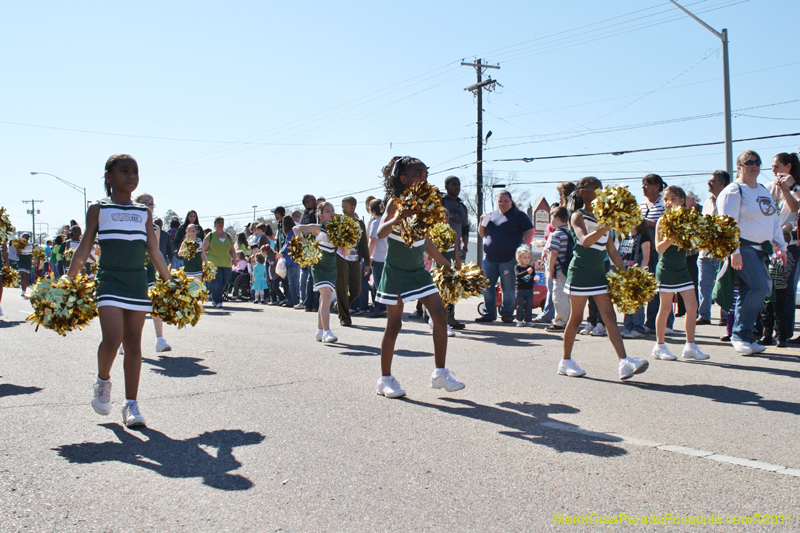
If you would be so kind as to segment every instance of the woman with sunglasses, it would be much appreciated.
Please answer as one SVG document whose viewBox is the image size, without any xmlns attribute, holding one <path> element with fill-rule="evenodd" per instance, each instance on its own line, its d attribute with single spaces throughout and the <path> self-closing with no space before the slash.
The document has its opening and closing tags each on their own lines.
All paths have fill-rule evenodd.
<svg viewBox="0 0 800 533">
<path fill-rule="evenodd" d="M 747 149 L 737 159 L 737 179 L 722 191 L 717 202 L 719 213 L 733 217 L 738 223 L 740 231 L 740 246 L 723 265 L 722 270 L 731 265 L 738 280 L 739 297 L 735 305 L 731 342 L 736 351 L 744 356 L 762 352 L 767 348 L 752 341 L 753 330 L 765 299 L 771 293 L 772 281 L 767 265 L 773 252 L 779 260 L 785 260 L 786 244 L 783 235 L 777 206 L 768 190 L 757 181 L 761 168 L 761 157 L 755 152 Z"/>
</svg>

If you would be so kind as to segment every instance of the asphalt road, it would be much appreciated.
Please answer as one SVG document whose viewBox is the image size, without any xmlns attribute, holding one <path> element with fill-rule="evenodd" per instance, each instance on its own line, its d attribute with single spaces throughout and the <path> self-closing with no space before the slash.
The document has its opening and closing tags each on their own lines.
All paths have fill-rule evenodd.
<svg viewBox="0 0 800 533">
<path fill-rule="evenodd" d="M 99 323 L 63 338 L 23 322 L 31 307 L 14 289 L 5 291 L 0 322 L 0 532 L 46 532 L 391 531 L 698 531 L 695 525 L 574 525 L 556 524 L 556 517 L 668 517 L 735 517 L 776 514 L 781 526 L 715 526 L 721 530 L 791 530 L 800 522 L 798 436 L 800 349 L 772 349 L 755 357 L 743 357 L 716 340 L 723 327 L 700 326 L 698 344 L 712 357 L 708 362 L 652 361 L 648 372 L 621 383 L 611 345 L 606 337 L 578 337 L 574 355 L 589 375 L 579 379 L 555 375 L 561 351 L 560 335 L 508 324 L 472 324 L 449 343 L 448 364 L 467 389 L 451 394 L 429 388 L 433 361 L 430 329 L 419 321 L 406 321 L 398 342 L 394 373 L 409 396 L 396 401 L 375 395 L 383 320 L 354 317 L 354 328 L 333 327 L 341 342 L 325 346 L 313 340 L 317 316 L 300 311 L 241 303 L 210 311 L 195 328 L 165 331 L 173 352 L 153 354 L 155 337 L 149 320 L 144 329 L 145 358 L 139 399 L 148 427 L 136 430 L 123 427 L 120 412 L 124 392 L 121 360 L 112 371 L 114 411 L 104 418 L 90 408 Z M 631 356 L 648 356 L 653 337 L 624 342 Z M 458 304 L 457 317 L 472 322 L 476 300 Z M 683 343 L 678 334 L 669 341 L 678 352 Z"/>
</svg>

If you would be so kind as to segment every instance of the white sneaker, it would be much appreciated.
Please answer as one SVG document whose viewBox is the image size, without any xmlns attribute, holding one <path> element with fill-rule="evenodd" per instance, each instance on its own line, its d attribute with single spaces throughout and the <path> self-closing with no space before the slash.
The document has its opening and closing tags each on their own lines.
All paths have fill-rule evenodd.
<svg viewBox="0 0 800 533">
<path fill-rule="evenodd" d="M 138 407 L 138 402 L 135 400 L 126 400 L 122 408 L 123 423 L 128 427 L 141 426 L 145 426 L 145 419 L 140 413 Z"/>
<path fill-rule="evenodd" d="M 738 341 L 732 340 L 731 343 L 737 353 L 744 355 L 751 355 L 754 353 L 756 353 L 751 343 L 746 343 L 742 341 Z"/>
<path fill-rule="evenodd" d="M 325 343 L 334 343 L 338 341 L 338 337 L 334 335 L 332 331 L 330 330 L 325 330 L 323 334 L 322 341 L 320 342 Z"/>
<path fill-rule="evenodd" d="M 589 335 L 591 334 L 593 330 L 593 326 L 589 323 L 587 323 L 579 332 L 580 335 Z"/>
<path fill-rule="evenodd" d="M 685 360 L 706 360 L 710 358 L 710 356 L 706 354 L 701 352 L 695 344 L 691 344 L 687 343 L 684 347 L 682 353 L 681 358 Z"/>
<path fill-rule="evenodd" d="M 563 359 L 559 362 L 558 369 L 558 375 L 564 375 L 570 377 L 581 377 L 587 374 L 586 372 L 580 368 L 578 364 L 572 359 Z"/>
<path fill-rule="evenodd" d="M 635 374 L 639 374 L 645 372 L 649 366 L 649 361 L 630 357 L 627 357 L 619 361 L 619 375 L 621 380 L 626 380 L 631 378 Z"/>
<path fill-rule="evenodd" d="M 446 368 L 436 368 L 431 375 L 431 387 L 435 389 L 440 389 L 444 388 L 447 392 L 454 392 L 465 388 L 465 384 L 456 380 L 454 374 Z"/>
<path fill-rule="evenodd" d="M 453 330 L 449 324 L 447 326 L 446 324 L 447 332 L 447 336 L 450 337 L 455 337 L 456 335 L 455 331 Z"/>
<path fill-rule="evenodd" d="M 522 321 L 518 320 L 516 322 L 516 327 L 522 327 L 526 326 L 526 323 Z"/>
<path fill-rule="evenodd" d="M 678 359 L 669 349 L 666 344 L 662 345 L 656 343 L 652 350 L 651 355 L 654 359 L 672 361 Z"/>
<path fill-rule="evenodd" d="M 595 327 L 591 330 L 591 336 L 605 336 L 606 334 L 606 329 L 604 325 L 602 323 L 598 322 Z"/>
<path fill-rule="evenodd" d="M 377 383 L 377 388 L 376 392 L 378 395 L 382 395 L 388 398 L 398 398 L 406 395 L 406 391 L 402 389 L 396 379 L 391 375 L 387 376 L 381 376 Z"/>
<path fill-rule="evenodd" d="M 110 414 L 112 409 L 112 406 L 110 398 L 111 390 L 111 380 L 101 381 L 97 376 L 93 385 L 94 395 L 91 404 L 93 408 L 98 414 L 106 416 Z"/>
<path fill-rule="evenodd" d="M 324 330 L 323 329 L 319 329 L 316 331 L 315 338 L 317 342 L 322 342 L 324 334 Z"/>
<path fill-rule="evenodd" d="M 171 351 L 171 346 L 162 338 L 158 338 L 156 343 L 155 350 L 157 353 Z"/>
<path fill-rule="evenodd" d="M 635 339 L 638 338 L 645 336 L 645 333 L 638 331 L 634 330 L 630 330 L 629 334 L 627 338 Z"/>
<path fill-rule="evenodd" d="M 524 323 L 525 327 L 535 327 L 535 324 L 532 322 L 528 322 Z"/>
<path fill-rule="evenodd" d="M 674 332 L 675 331 L 671 328 L 667 327 L 665 329 L 665 335 L 672 335 Z"/>
<path fill-rule="evenodd" d="M 430 329 L 433 330 L 434 326 L 433 322 L 431 318 L 428 319 L 428 324 Z"/>
<path fill-rule="evenodd" d="M 755 354 L 763 352 L 766 350 L 767 346 L 759 344 L 755 342 L 751 342 L 750 345 L 754 351 L 751 353 Z"/>
</svg>

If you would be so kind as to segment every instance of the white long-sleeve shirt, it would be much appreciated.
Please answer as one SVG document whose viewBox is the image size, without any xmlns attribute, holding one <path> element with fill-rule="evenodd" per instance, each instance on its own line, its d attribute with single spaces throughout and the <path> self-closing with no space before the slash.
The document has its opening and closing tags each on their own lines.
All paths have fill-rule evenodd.
<svg viewBox="0 0 800 533">
<path fill-rule="evenodd" d="M 770 193 L 763 185 L 759 184 L 753 188 L 742 182 L 734 181 L 723 190 L 717 199 L 717 206 L 719 214 L 731 216 L 737 221 L 740 231 L 740 238 L 757 243 L 769 241 L 776 245 L 785 252 L 787 246 L 783 236 L 777 207 Z"/>
</svg>

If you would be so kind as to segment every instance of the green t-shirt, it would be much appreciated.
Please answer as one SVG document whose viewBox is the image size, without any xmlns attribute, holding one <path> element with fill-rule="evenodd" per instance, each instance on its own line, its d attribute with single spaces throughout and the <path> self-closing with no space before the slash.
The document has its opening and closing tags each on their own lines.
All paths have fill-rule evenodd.
<svg viewBox="0 0 800 533">
<path fill-rule="evenodd" d="M 232 268 L 232 262 L 230 249 L 234 239 L 227 232 L 224 242 L 219 238 L 215 232 L 211 232 L 205 237 L 205 241 L 210 243 L 209 247 L 206 253 L 208 261 L 215 266 L 219 268 Z"/>
</svg>

